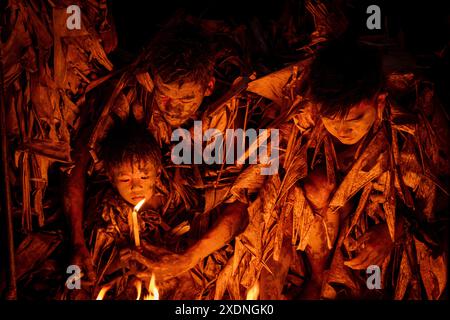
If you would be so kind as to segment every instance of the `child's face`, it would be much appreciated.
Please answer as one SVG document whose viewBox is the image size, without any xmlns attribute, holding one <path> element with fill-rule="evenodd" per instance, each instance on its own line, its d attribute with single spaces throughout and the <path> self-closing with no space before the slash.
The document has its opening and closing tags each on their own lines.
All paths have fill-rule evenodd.
<svg viewBox="0 0 450 320">
<path fill-rule="evenodd" d="M 363 101 L 351 108 L 347 115 L 344 117 L 338 117 L 330 118 L 323 116 L 322 121 L 327 131 L 335 137 L 342 143 L 348 145 L 354 144 L 361 140 L 369 131 L 376 118 L 377 113 L 376 104 L 373 100 L 363 100 Z"/>
<path fill-rule="evenodd" d="M 125 163 L 117 167 L 112 169 L 111 178 L 113 184 L 123 199 L 134 206 L 144 198 L 148 200 L 153 196 L 157 177 L 157 170 L 153 164 L 141 162 L 142 163 Z"/>
</svg>

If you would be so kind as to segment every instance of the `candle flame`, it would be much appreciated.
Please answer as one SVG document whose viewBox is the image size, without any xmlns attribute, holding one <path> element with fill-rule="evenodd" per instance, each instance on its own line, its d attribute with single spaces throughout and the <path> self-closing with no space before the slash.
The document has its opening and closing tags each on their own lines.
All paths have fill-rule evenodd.
<svg viewBox="0 0 450 320">
<path fill-rule="evenodd" d="M 111 287 L 109 286 L 104 286 L 100 291 L 97 296 L 96 300 L 103 300 L 104 297 L 107 292 Z"/>
<path fill-rule="evenodd" d="M 139 226 L 137 217 L 137 213 L 144 203 L 146 199 L 142 199 L 134 208 L 131 214 L 132 215 L 131 217 L 130 231 L 132 232 L 135 244 L 138 248 L 140 245 Z"/>
<path fill-rule="evenodd" d="M 146 200 L 145 198 L 143 199 L 137 203 L 135 207 L 134 206 L 134 211 L 137 211 L 135 212 L 139 211 L 142 206 Z"/>
<path fill-rule="evenodd" d="M 137 291 L 137 296 L 136 300 L 140 300 L 142 289 L 142 282 L 140 280 L 136 280 L 134 284 Z"/>
<path fill-rule="evenodd" d="M 259 281 L 256 281 L 254 285 L 249 289 L 247 293 L 246 300 L 257 300 L 259 296 Z"/>
<path fill-rule="evenodd" d="M 148 294 L 144 296 L 144 300 L 159 300 L 159 293 L 158 289 L 155 284 L 155 276 L 153 272 L 152 274 L 148 289 Z"/>
</svg>

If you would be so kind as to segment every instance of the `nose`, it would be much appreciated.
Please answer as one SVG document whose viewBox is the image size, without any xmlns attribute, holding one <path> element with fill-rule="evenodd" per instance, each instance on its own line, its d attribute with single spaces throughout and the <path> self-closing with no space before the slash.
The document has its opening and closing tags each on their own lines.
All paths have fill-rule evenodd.
<svg viewBox="0 0 450 320">
<path fill-rule="evenodd" d="M 180 114 L 184 111 L 184 105 L 182 103 L 178 103 L 174 101 L 169 101 L 166 106 L 169 111 L 170 109 L 170 112 Z"/>
<path fill-rule="evenodd" d="M 132 179 L 131 184 L 131 190 L 138 190 L 143 188 L 141 183 L 140 179 Z"/>
<path fill-rule="evenodd" d="M 352 128 L 344 123 L 342 122 L 340 122 L 335 128 L 336 131 L 339 136 L 346 136 L 351 134 L 352 132 Z"/>
</svg>

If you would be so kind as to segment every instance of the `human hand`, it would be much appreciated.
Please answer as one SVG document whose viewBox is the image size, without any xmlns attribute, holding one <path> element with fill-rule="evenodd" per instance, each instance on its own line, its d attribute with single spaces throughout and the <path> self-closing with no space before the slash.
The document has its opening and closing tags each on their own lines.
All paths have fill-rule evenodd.
<svg viewBox="0 0 450 320">
<path fill-rule="evenodd" d="M 95 275 L 92 259 L 90 254 L 84 242 L 79 244 L 74 244 L 72 252 L 71 263 L 72 265 L 76 265 L 80 267 L 82 271 L 82 280 L 85 275 L 84 281 L 87 285 L 95 283 L 96 277 L 96 273 Z"/>
<path fill-rule="evenodd" d="M 344 262 L 344 265 L 356 270 L 361 270 L 366 269 L 371 265 L 376 265 L 381 266 L 386 258 L 390 253 L 394 244 L 391 239 L 388 228 L 386 224 L 378 224 L 369 229 L 363 236 L 352 244 L 350 250 L 358 250 L 358 255 L 354 258 Z"/>
<path fill-rule="evenodd" d="M 336 186 L 335 182 L 328 181 L 326 170 L 322 165 L 322 167 L 318 166 L 313 171 L 309 172 L 307 177 L 303 181 L 303 188 L 305 192 L 305 196 L 313 208 L 318 211 L 328 205 L 332 192 L 335 190 Z"/>
<path fill-rule="evenodd" d="M 151 274 L 154 273 L 156 278 L 163 281 L 177 276 L 191 269 L 196 263 L 189 252 L 186 252 L 182 254 L 173 253 L 168 251 L 162 255 L 154 255 L 150 254 L 146 255 L 135 249 L 123 249 L 120 253 L 120 258 L 122 263 L 127 264 L 131 262 L 136 262 L 144 266 L 147 270 L 138 272 L 134 275 L 140 278 L 150 278 Z"/>
</svg>

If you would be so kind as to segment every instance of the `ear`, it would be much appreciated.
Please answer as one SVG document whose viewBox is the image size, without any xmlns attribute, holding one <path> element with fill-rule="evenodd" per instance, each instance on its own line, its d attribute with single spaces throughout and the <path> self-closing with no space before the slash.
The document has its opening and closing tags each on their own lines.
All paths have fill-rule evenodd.
<svg viewBox="0 0 450 320">
<path fill-rule="evenodd" d="M 204 96 L 209 96 L 213 93 L 215 85 L 215 77 L 211 77 L 207 85 L 206 90 Z"/>
</svg>

